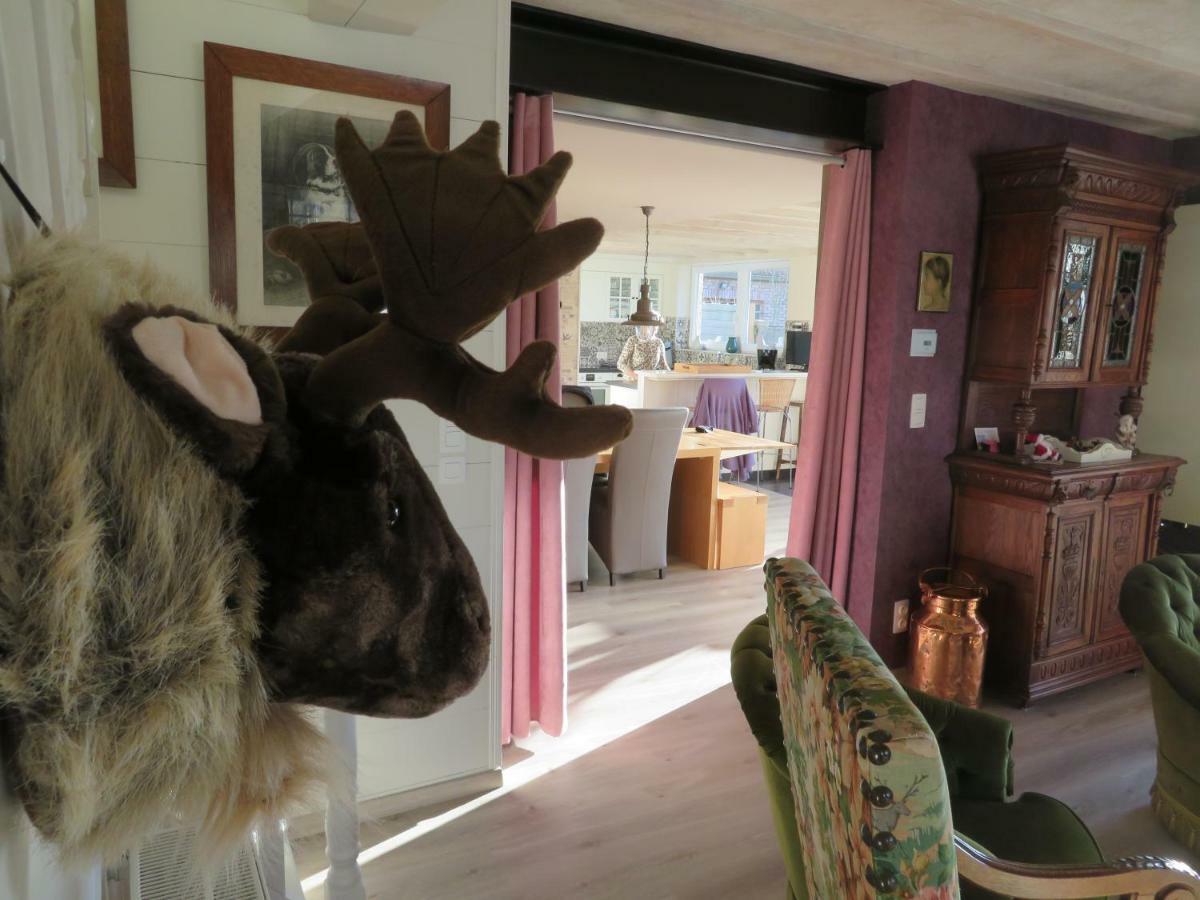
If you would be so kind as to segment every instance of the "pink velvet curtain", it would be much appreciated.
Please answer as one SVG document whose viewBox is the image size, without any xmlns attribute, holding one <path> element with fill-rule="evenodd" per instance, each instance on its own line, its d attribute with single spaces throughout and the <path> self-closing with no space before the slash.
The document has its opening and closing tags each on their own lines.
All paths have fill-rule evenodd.
<svg viewBox="0 0 1200 900">
<path fill-rule="evenodd" d="M 824 176 L 821 231 L 814 316 L 814 332 L 787 547 L 789 555 L 807 559 L 827 583 L 835 597 L 844 602 L 847 594 L 857 478 L 865 362 L 871 190 L 871 158 L 869 150 L 849 150 L 844 167 L 826 166 Z"/>
<path fill-rule="evenodd" d="M 562 534 L 563 470 L 562 462 L 535 459 L 508 448 L 505 459 L 502 728 L 502 743 L 527 736 L 535 720 L 546 733 L 557 736 L 563 732 L 566 710 L 565 607 L 566 599 Z M 554 154 L 551 96 L 514 96 L 509 167 L 511 174 L 525 174 Z M 507 364 L 511 364 L 526 345 L 537 339 L 560 345 L 558 289 L 554 283 L 534 294 L 523 296 L 507 308 Z M 561 398 L 557 364 L 547 386 L 552 399 Z M 555 225 L 555 211 L 552 205 L 542 227 Z"/>
</svg>

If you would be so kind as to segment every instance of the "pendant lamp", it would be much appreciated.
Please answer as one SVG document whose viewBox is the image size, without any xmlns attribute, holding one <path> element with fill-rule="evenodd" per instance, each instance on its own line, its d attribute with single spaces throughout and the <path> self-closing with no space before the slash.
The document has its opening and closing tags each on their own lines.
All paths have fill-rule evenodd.
<svg viewBox="0 0 1200 900">
<path fill-rule="evenodd" d="M 644 268 L 639 297 L 634 311 L 624 324 L 635 326 L 662 326 L 665 322 L 652 307 L 649 293 L 648 270 L 649 242 L 649 219 L 655 207 L 649 206 L 642 206 L 641 208 L 646 220 L 646 230 Z"/>
</svg>

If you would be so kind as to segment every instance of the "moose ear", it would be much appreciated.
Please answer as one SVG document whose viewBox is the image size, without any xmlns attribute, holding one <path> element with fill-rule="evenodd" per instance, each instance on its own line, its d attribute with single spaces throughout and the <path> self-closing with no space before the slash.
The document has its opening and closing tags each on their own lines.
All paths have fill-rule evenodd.
<svg viewBox="0 0 1200 900">
<path fill-rule="evenodd" d="M 127 381 L 141 397 L 155 407 L 172 429 L 190 441 L 214 467 L 224 475 L 238 476 L 254 466 L 263 453 L 273 422 L 282 421 L 286 414 L 283 387 L 270 357 L 257 345 L 186 310 L 129 304 L 110 317 L 104 326 L 108 342 Z"/>
<path fill-rule="evenodd" d="M 133 327 L 131 333 L 133 340 L 145 358 L 182 387 L 202 406 L 218 418 L 255 426 L 263 422 L 261 405 L 246 363 L 213 324 L 191 321 L 180 316 L 145 317 Z"/>
</svg>

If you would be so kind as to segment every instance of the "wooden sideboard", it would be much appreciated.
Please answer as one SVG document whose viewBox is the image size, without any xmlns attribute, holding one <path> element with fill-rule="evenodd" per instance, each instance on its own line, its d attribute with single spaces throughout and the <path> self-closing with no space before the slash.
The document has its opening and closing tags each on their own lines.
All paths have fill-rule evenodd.
<svg viewBox="0 0 1200 900">
<path fill-rule="evenodd" d="M 1027 433 L 1044 431 L 1063 439 L 1079 435 L 1087 391 L 1124 386 L 1119 412 L 1137 421 L 1148 376 L 1156 295 L 1164 267 L 1166 242 L 1185 189 L 1199 179 L 1194 173 L 1137 164 L 1062 144 L 995 155 L 980 160 L 983 212 L 958 452 L 948 459 L 953 486 L 952 563 L 979 576 L 991 592 L 981 611 L 991 629 L 984 682 L 1023 703 L 1140 665 L 1140 655 L 1117 610 L 1120 586 L 1130 568 L 1156 553 L 1160 503 L 1183 459 L 1139 453 L 1130 460 L 1101 464 L 1040 464 L 1021 457 Z M 974 428 L 997 428 L 1002 453 L 989 455 L 974 450 Z"/>
<path fill-rule="evenodd" d="M 1142 454 L 1129 461 L 1110 464 L 1023 464 L 1007 457 L 970 451 L 948 457 L 954 492 L 951 563 L 983 580 L 990 592 L 981 609 L 990 631 L 985 680 L 991 690 L 1024 703 L 1140 665 L 1140 651 L 1121 620 L 1117 607 L 1121 583 L 1129 569 L 1155 554 L 1161 497 L 1172 488 L 1181 458 Z"/>
</svg>

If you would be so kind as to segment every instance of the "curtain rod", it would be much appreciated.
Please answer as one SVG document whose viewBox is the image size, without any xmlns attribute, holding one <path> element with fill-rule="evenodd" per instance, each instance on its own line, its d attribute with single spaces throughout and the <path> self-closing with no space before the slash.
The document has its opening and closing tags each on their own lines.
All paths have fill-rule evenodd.
<svg viewBox="0 0 1200 900">
<path fill-rule="evenodd" d="M 830 141 L 804 135 L 645 108 L 559 93 L 554 93 L 554 112 L 559 115 L 675 134 L 806 156 L 841 166 L 845 164 L 844 152 L 829 148 Z"/>
</svg>

